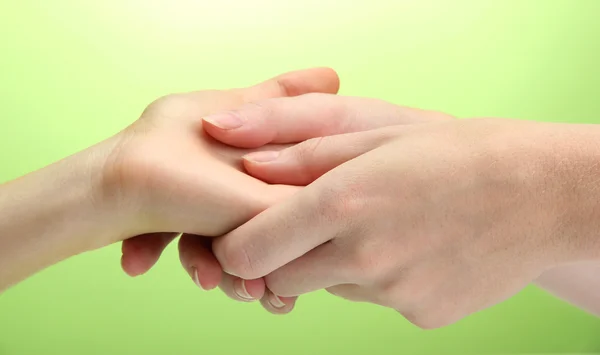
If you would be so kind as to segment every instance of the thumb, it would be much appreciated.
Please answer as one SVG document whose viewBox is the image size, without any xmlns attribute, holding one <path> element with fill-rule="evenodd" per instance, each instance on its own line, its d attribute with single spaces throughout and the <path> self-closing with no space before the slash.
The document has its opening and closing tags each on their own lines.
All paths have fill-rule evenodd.
<svg viewBox="0 0 600 355">
<path fill-rule="evenodd" d="M 449 119 L 451 116 L 436 112 L 398 106 L 378 99 L 339 96 L 330 94 L 312 93 L 294 97 L 272 98 L 245 104 L 238 109 L 205 117 L 203 126 L 206 132 L 217 140 L 228 145 L 243 148 L 257 148 L 270 143 L 297 143 L 311 138 L 370 130 L 395 125 L 423 123 Z"/>
<path fill-rule="evenodd" d="M 271 184 L 280 184 L 302 186 L 308 185 L 329 171 L 344 163 L 370 151 L 384 144 L 407 128 L 400 125 L 381 129 L 362 132 L 315 138 L 303 142 L 281 151 L 264 151 L 252 153 L 243 157 L 243 163 L 249 175 Z"/>
</svg>

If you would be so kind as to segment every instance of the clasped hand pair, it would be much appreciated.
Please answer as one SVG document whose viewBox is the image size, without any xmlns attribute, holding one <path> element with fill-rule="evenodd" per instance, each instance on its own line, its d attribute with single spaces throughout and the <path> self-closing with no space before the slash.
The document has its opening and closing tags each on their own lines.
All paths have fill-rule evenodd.
<svg viewBox="0 0 600 355">
<path fill-rule="evenodd" d="M 600 260 L 595 191 L 598 177 L 597 126 L 539 123 L 501 119 L 458 119 L 440 112 L 408 108 L 373 99 L 338 96 L 339 78 L 331 69 L 314 69 L 289 73 L 248 88 L 169 95 L 149 105 L 139 120 L 113 137 L 53 165 L 2 186 L 0 231 L 19 237 L 0 239 L 0 287 L 5 288 L 42 269 L 73 255 L 123 241 L 122 267 L 130 276 L 142 275 L 153 267 L 168 244 L 178 236 L 181 265 L 200 288 L 208 290 L 219 286 L 228 296 L 241 301 L 259 300 L 271 313 L 291 312 L 298 296 L 320 289 L 353 301 L 373 303 L 394 309 L 420 328 L 439 328 L 504 300 L 554 268 Z M 578 276 L 585 291 L 569 286 L 573 300 L 593 309 L 600 306 L 583 276 L 595 269 L 588 267 L 583 273 L 573 268 L 558 274 L 556 285 L 566 285 L 570 274 Z"/>
</svg>

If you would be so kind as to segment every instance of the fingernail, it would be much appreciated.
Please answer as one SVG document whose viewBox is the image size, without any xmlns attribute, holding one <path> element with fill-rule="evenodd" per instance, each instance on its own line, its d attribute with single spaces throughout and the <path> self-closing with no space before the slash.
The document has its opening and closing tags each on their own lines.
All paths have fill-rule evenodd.
<svg viewBox="0 0 600 355">
<path fill-rule="evenodd" d="M 262 151 L 260 152 L 256 152 L 248 154 L 243 157 L 243 159 L 253 162 L 260 163 L 266 163 L 271 162 L 275 160 L 279 157 L 280 153 L 275 151 Z"/>
<path fill-rule="evenodd" d="M 204 289 L 199 280 L 199 276 L 197 268 L 194 266 L 191 267 L 192 273 L 192 277 L 194 282 L 199 288 Z"/>
<path fill-rule="evenodd" d="M 246 288 L 245 281 L 246 280 L 236 280 L 236 281 L 234 285 L 234 291 L 238 297 L 244 300 L 249 301 L 253 301 L 254 299 L 248 292 Z"/>
<path fill-rule="evenodd" d="M 236 129 L 240 127 L 244 124 L 243 120 L 238 116 L 234 114 L 228 113 L 223 113 L 221 114 L 217 114 L 208 116 L 203 118 L 203 120 L 211 124 L 224 130 L 231 130 Z"/>
<path fill-rule="evenodd" d="M 268 295 L 269 303 L 275 308 L 280 309 L 286 306 L 285 303 L 283 303 L 279 297 L 271 293 Z"/>
</svg>

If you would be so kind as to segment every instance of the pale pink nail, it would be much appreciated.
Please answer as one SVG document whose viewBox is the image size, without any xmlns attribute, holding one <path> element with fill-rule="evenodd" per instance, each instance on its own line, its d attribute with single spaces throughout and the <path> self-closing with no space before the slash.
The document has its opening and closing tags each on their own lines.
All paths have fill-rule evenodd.
<svg viewBox="0 0 600 355">
<path fill-rule="evenodd" d="M 243 120 L 238 116 L 234 114 L 228 113 L 224 113 L 218 114 L 208 116 L 203 118 L 203 120 L 211 124 L 224 130 L 231 130 L 239 128 L 244 124 Z"/>
<path fill-rule="evenodd" d="M 236 280 L 234 283 L 234 291 L 239 298 L 245 301 L 253 301 L 254 299 L 249 293 L 246 288 L 245 281 L 246 280 Z"/>
<path fill-rule="evenodd" d="M 275 160 L 279 157 L 280 153 L 275 151 L 264 151 L 260 152 L 256 152 L 245 155 L 243 158 L 248 161 L 258 163 L 266 163 L 271 162 Z"/>
<path fill-rule="evenodd" d="M 286 304 L 282 302 L 280 298 L 277 296 L 271 293 L 270 293 L 268 297 L 269 302 L 271 305 L 272 306 L 277 309 L 280 309 L 286 306 Z"/>
</svg>

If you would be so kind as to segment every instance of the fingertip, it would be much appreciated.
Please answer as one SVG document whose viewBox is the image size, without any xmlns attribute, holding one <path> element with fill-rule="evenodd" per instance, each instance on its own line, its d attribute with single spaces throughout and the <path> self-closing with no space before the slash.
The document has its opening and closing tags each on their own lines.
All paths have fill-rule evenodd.
<svg viewBox="0 0 600 355">
<path fill-rule="evenodd" d="M 261 279 L 247 280 L 242 280 L 244 285 L 247 292 L 251 297 L 252 298 L 256 300 L 260 299 L 264 296 L 266 289 L 264 279 L 260 278 Z"/>
<path fill-rule="evenodd" d="M 297 166 L 287 164 L 287 163 L 282 164 L 264 161 L 258 161 L 254 159 L 256 153 L 242 157 L 242 164 L 247 174 L 268 184 L 274 184 L 296 186 L 305 186 L 313 182 L 315 179 L 308 175 Z"/>
<path fill-rule="evenodd" d="M 234 299 L 244 302 L 252 302 L 257 300 L 261 298 L 264 294 L 264 282 L 256 282 L 257 280 L 246 280 L 233 276 L 229 276 L 231 279 L 231 284 L 232 288 L 229 290 L 225 289 L 226 293 L 229 291 L 233 291 L 229 295 Z"/>
<path fill-rule="evenodd" d="M 267 151 L 260 151 L 247 154 L 241 158 L 250 163 L 261 164 L 266 164 L 274 162 L 280 156 L 281 152 L 275 151 L 265 150 Z"/>
<path fill-rule="evenodd" d="M 203 266 L 203 270 L 198 271 L 198 278 L 202 286 L 206 290 L 212 290 L 218 287 L 221 282 L 222 278 L 222 271 L 218 263 L 215 265 L 210 265 L 210 263 L 206 263 L 208 264 Z"/>
<path fill-rule="evenodd" d="M 271 131 L 252 124 L 236 129 L 224 129 L 214 122 L 213 122 L 211 117 L 206 117 L 202 119 L 203 121 L 203 130 L 212 138 L 224 144 L 239 148 L 251 149 L 261 147 L 269 143 L 273 139 Z"/>
<path fill-rule="evenodd" d="M 284 315 L 290 313 L 295 307 L 297 297 L 279 297 L 275 295 L 271 292 L 267 291 L 264 296 L 261 300 L 261 304 L 263 308 L 272 314 L 277 315 Z"/>
<path fill-rule="evenodd" d="M 204 237 L 194 235 L 184 234 L 180 239 L 178 247 L 179 251 L 180 262 L 197 286 L 205 290 L 211 290 L 215 288 L 220 284 L 222 276 L 222 270 L 219 263 L 210 250 L 210 240 Z"/>
<path fill-rule="evenodd" d="M 324 93 L 337 94 L 339 91 L 341 84 L 339 75 L 333 68 L 327 67 L 323 67 L 317 68 L 323 72 L 323 76 L 329 78 L 323 82 L 326 84 L 323 91 Z"/>
<path fill-rule="evenodd" d="M 251 155 L 247 155 L 242 157 L 242 164 L 247 174 L 264 182 L 269 183 L 277 183 L 277 177 L 271 172 L 272 168 L 271 164 L 264 162 L 255 161 Z"/>
<path fill-rule="evenodd" d="M 300 70 L 284 74 L 277 79 L 281 87 L 282 86 L 289 97 L 310 93 L 320 93 L 337 94 L 340 87 L 340 79 L 338 74 L 334 69 L 327 67 L 315 67 L 307 69 Z"/>
<path fill-rule="evenodd" d="M 218 276 L 213 272 L 200 269 L 196 266 L 191 266 L 188 271 L 189 275 L 198 288 L 208 291 L 215 289 L 221 281 L 221 271 L 218 272 Z"/>
<path fill-rule="evenodd" d="M 176 234 L 170 233 L 157 233 L 153 234 L 140 235 L 126 240 L 122 242 L 122 248 L 121 267 L 128 275 L 133 277 L 138 276 L 147 272 L 157 263 L 163 251 L 176 236 Z"/>
<path fill-rule="evenodd" d="M 148 271 L 150 268 L 140 263 L 139 260 L 140 259 L 129 257 L 128 254 L 123 254 L 121 257 L 121 267 L 126 274 L 131 277 L 136 277 L 141 275 Z"/>
<path fill-rule="evenodd" d="M 280 300 L 286 304 L 295 304 L 297 297 L 285 297 L 279 296 Z"/>
<path fill-rule="evenodd" d="M 130 239 L 129 239 L 122 242 L 122 247 L 121 266 L 125 273 L 132 277 L 140 276 L 148 271 L 153 266 L 156 261 L 149 252 L 151 250 L 150 246 L 139 237 L 135 237 Z"/>
<path fill-rule="evenodd" d="M 207 133 L 213 138 L 223 142 L 224 138 L 226 141 L 227 137 L 227 130 L 224 129 L 218 126 L 217 124 L 210 120 L 210 117 L 203 117 L 202 120 L 202 127 L 206 133 Z"/>
<path fill-rule="evenodd" d="M 124 240 L 122 243 L 121 251 L 123 255 L 136 254 L 141 253 L 146 249 L 146 245 L 142 242 L 141 241 L 141 237 L 137 236 L 132 238 Z"/>
</svg>

